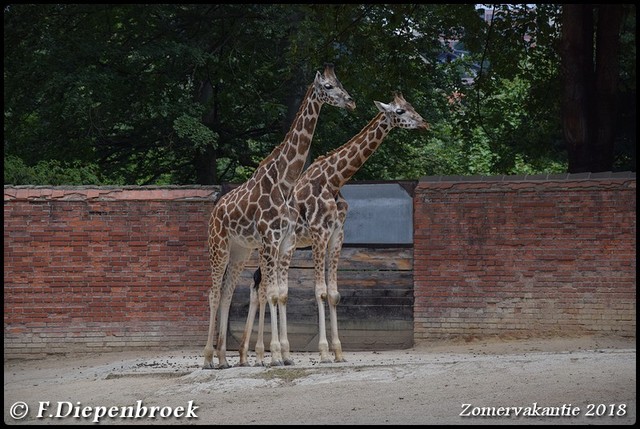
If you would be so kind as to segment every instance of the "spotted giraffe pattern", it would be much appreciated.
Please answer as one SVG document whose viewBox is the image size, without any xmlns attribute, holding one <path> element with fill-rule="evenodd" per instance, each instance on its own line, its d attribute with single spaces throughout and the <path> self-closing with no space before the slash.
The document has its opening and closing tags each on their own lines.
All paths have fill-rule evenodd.
<svg viewBox="0 0 640 429">
<path fill-rule="evenodd" d="M 340 189 L 362 166 L 377 149 L 391 130 L 397 128 L 427 130 L 429 125 L 404 98 L 401 94 L 397 93 L 390 104 L 375 102 L 380 112 L 355 136 L 345 144 L 313 162 L 296 183 L 292 197 L 292 205 L 299 214 L 294 232 L 297 248 L 311 246 L 314 260 L 315 286 L 315 296 L 318 308 L 319 330 L 319 349 L 322 362 L 331 362 L 328 342 L 326 336 L 324 302 L 328 302 L 331 330 L 331 348 L 334 353 L 336 362 L 343 362 L 344 358 L 338 333 L 337 316 L 337 305 L 340 299 L 337 282 L 337 269 L 344 236 L 344 228 L 348 207 L 347 203 L 340 193 Z M 252 328 L 254 315 L 258 306 L 260 310 L 259 323 L 259 334 L 256 351 L 263 349 L 261 331 L 264 315 L 264 306 L 260 305 L 253 288 L 252 293 L 248 321 L 245 330 L 244 340 Z M 241 346 L 241 357 L 245 355 L 249 345 L 247 339 Z M 290 264 L 292 254 L 281 260 Z M 328 275 L 325 279 L 325 263 L 328 259 Z M 261 277 L 258 271 L 254 277 L 258 283 Z M 288 266 L 280 267 L 281 272 L 288 270 Z"/>
<path fill-rule="evenodd" d="M 270 306 L 272 329 L 271 349 L 273 366 L 292 363 L 289 354 L 289 346 L 286 334 L 286 306 L 288 285 L 285 279 L 279 278 L 280 255 L 291 253 L 289 249 L 294 246 L 290 231 L 294 228 L 296 214 L 286 203 L 304 166 L 322 105 L 326 104 L 352 110 L 356 105 L 336 76 L 333 65 L 326 64 L 323 74 L 317 73 L 313 83 L 309 87 L 289 131 L 282 142 L 262 161 L 248 181 L 221 197 L 213 209 L 209 220 L 208 241 L 212 283 L 209 295 L 210 315 L 208 338 L 204 351 L 204 368 L 213 368 L 214 340 L 216 332 L 216 318 L 219 323 L 217 339 L 218 368 L 230 367 L 226 359 L 226 338 L 229 310 L 233 293 L 246 263 L 254 249 L 259 249 L 259 266 L 265 277 L 259 291 L 259 300 L 262 306 L 268 301 Z M 278 332 L 278 315 L 280 322 L 280 336 Z"/>
</svg>

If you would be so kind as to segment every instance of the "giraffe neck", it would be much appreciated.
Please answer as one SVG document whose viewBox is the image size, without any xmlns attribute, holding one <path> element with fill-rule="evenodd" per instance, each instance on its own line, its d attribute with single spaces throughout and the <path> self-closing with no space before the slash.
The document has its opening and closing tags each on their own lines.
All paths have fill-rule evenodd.
<svg viewBox="0 0 640 429">
<path fill-rule="evenodd" d="M 273 182 L 282 192 L 286 196 L 291 193 L 296 182 L 300 176 L 305 164 L 321 108 L 323 103 L 316 94 L 312 84 L 308 89 L 304 99 L 296 115 L 289 131 L 280 145 L 274 149 L 270 155 L 261 163 L 259 167 L 273 168 L 276 175 Z"/>
<path fill-rule="evenodd" d="M 381 111 L 376 117 L 355 136 L 343 145 L 326 155 L 322 162 L 322 166 L 326 171 L 328 181 L 337 191 L 359 170 L 366 161 L 378 148 L 393 127 Z"/>
</svg>

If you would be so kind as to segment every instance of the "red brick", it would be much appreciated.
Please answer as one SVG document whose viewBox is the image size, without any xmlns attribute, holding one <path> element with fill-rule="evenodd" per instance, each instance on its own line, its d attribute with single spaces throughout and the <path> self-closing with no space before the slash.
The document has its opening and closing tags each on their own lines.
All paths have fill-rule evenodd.
<svg viewBox="0 0 640 429">
<path fill-rule="evenodd" d="M 473 333 L 534 335 L 559 326 L 566 332 L 589 334 L 609 333 L 613 325 L 620 336 L 635 332 L 635 305 L 627 305 L 635 300 L 636 238 L 635 179 L 604 180 L 520 182 L 464 183 L 421 182 L 416 188 L 414 202 L 414 286 L 416 325 L 414 340 L 449 338 Z M 509 323 L 504 312 L 518 311 L 518 324 Z M 470 311 L 482 310 L 476 323 L 469 323 Z M 552 308 L 552 318 L 546 308 Z M 503 320 L 498 325 L 491 320 Z"/>
</svg>

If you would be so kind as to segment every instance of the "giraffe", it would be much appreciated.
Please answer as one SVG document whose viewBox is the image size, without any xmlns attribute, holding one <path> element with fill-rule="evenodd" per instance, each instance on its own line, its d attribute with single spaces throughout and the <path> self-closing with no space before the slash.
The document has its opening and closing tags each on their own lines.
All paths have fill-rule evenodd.
<svg viewBox="0 0 640 429">
<path fill-rule="evenodd" d="M 338 334 L 337 315 L 337 305 L 340 299 L 337 282 L 337 268 L 344 237 L 344 228 L 348 207 L 347 202 L 340 193 L 341 188 L 362 166 L 370 156 L 374 153 L 391 130 L 396 128 L 425 130 L 429 128 L 428 124 L 403 97 L 401 93 L 396 93 L 392 102 L 388 104 L 374 101 L 380 112 L 355 136 L 345 144 L 314 161 L 296 183 L 290 202 L 298 213 L 297 223 L 294 232 L 295 247 L 300 248 L 311 246 L 313 255 L 315 279 L 315 296 L 318 308 L 319 328 L 319 350 L 322 363 L 332 362 L 326 335 L 324 301 L 328 301 L 331 330 L 331 347 L 334 352 L 336 362 L 345 362 Z M 249 312 L 240 350 L 240 364 L 245 365 L 256 308 L 260 308 L 256 358 L 259 365 L 263 358 L 263 332 L 265 307 L 258 302 L 256 291 L 261 281 L 261 271 L 260 267 L 254 274 L 255 285 L 252 289 Z M 325 262 L 328 258 L 328 281 L 325 275 Z M 290 263 L 291 256 L 282 259 L 282 263 Z M 279 267 L 281 272 L 288 270 L 288 265 Z"/>
<path fill-rule="evenodd" d="M 212 284 L 209 295 L 210 317 L 207 343 L 204 350 L 204 368 L 212 369 L 217 315 L 219 324 L 217 343 L 218 368 L 229 368 L 226 358 L 226 336 L 230 303 L 241 272 L 254 249 L 259 249 L 259 265 L 265 280 L 259 291 L 259 299 L 262 306 L 268 300 L 273 328 L 271 341 L 272 365 L 290 364 L 289 346 L 286 334 L 286 316 L 287 284 L 280 279 L 276 270 L 280 256 L 289 254 L 288 248 L 294 245 L 287 232 L 295 225 L 295 215 L 286 203 L 304 166 L 321 108 L 324 103 L 351 110 L 355 109 L 355 103 L 337 78 L 332 64 L 326 64 L 323 73 L 317 72 L 314 81 L 309 87 L 289 130 L 284 139 L 259 165 L 249 180 L 221 197 L 214 207 L 210 216 L 208 230 L 208 242 Z M 280 317 L 281 335 L 278 335 L 278 312 Z"/>
</svg>

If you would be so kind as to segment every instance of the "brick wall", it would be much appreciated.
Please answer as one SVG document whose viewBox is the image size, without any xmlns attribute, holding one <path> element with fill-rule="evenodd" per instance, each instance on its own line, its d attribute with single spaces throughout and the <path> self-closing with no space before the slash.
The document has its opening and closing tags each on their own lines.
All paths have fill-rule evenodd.
<svg viewBox="0 0 640 429">
<path fill-rule="evenodd" d="M 485 337 L 490 336 L 517 337 L 585 334 L 635 336 L 636 324 L 636 186 L 635 173 L 588 174 L 522 177 L 435 177 L 422 179 L 415 190 L 414 209 L 414 337 L 416 341 L 436 339 Z"/>
<path fill-rule="evenodd" d="M 343 299 L 338 309 L 344 350 L 409 346 L 416 341 L 460 337 L 604 334 L 635 336 L 636 203 L 636 176 L 615 174 L 610 177 L 584 177 L 424 178 L 416 186 L 414 201 L 414 249 L 346 248 L 338 276 Z M 206 224 L 218 190 L 213 187 L 111 187 L 4 187 L 4 355 L 14 357 L 45 353 L 59 353 L 170 347 L 203 348 L 208 330 L 208 290 L 210 286 Z M 305 350 L 316 350 L 316 311 L 310 288 L 309 252 L 299 251 L 296 267 L 291 271 L 290 340 Z M 244 323 L 251 272 L 247 270 L 233 300 L 231 325 L 241 327 Z"/>
<path fill-rule="evenodd" d="M 207 222 L 217 194 L 213 187 L 194 188 L 172 187 L 167 188 L 5 187 L 4 228 L 4 355 L 14 357 L 46 353 L 91 352 L 145 348 L 203 348 L 206 342 L 209 318 L 208 291 L 211 284 L 207 245 Z M 340 334 L 344 350 L 407 348 L 413 344 L 413 309 L 412 248 L 391 248 L 344 248 L 340 273 Z M 293 350 L 318 351 L 317 305 L 314 298 L 311 250 L 298 250 L 291 265 L 288 312 L 289 339 Z M 230 313 L 229 350 L 237 348 L 246 320 L 253 271 L 258 264 L 255 251 L 235 292 Z M 266 323 L 267 347 L 271 327 Z"/>
<path fill-rule="evenodd" d="M 210 284 L 206 229 L 207 219 L 217 192 L 212 188 L 53 188 L 5 187 L 4 208 L 4 355 L 19 356 L 32 353 L 56 353 L 119 350 L 132 347 L 185 346 L 202 346 L 206 340 L 208 317 L 207 291 Z"/>
</svg>

